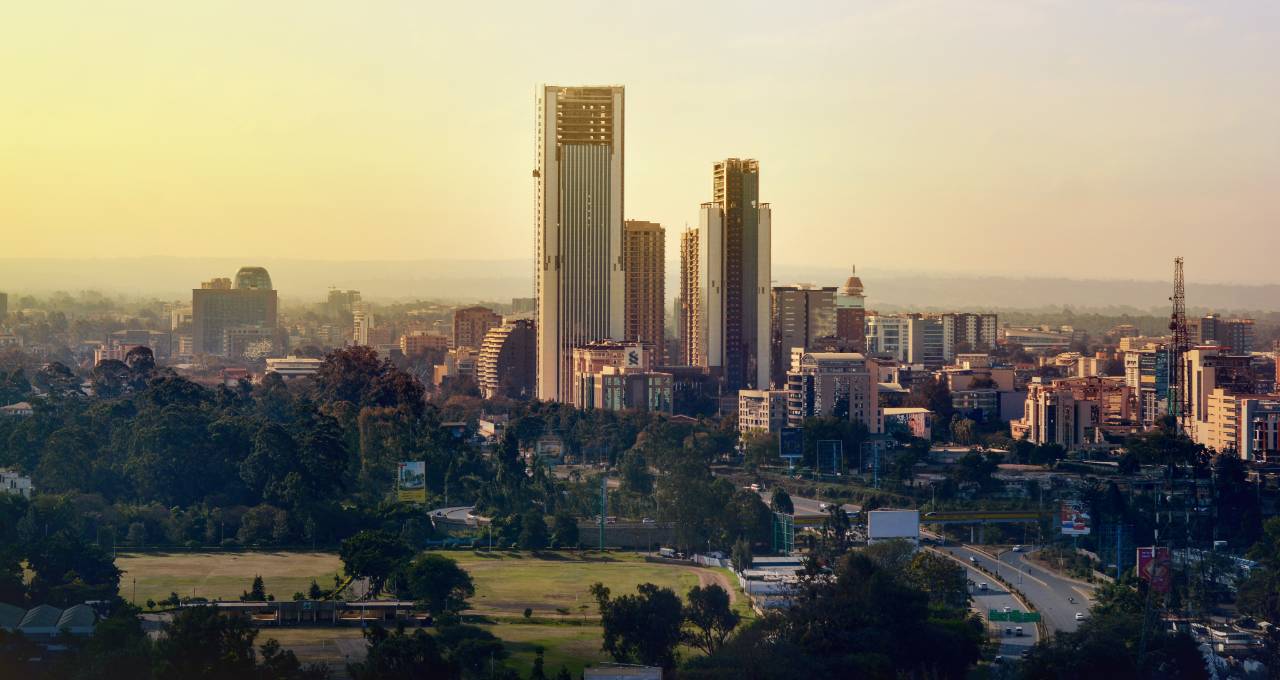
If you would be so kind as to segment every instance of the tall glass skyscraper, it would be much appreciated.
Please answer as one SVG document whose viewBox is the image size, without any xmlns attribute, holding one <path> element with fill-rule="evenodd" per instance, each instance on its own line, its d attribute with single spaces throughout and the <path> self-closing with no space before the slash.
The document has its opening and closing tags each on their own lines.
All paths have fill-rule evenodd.
<svg viewBox="0 0 1280 680">
<path fill-rule="evenodd" d="M 598 340 L 622 338 L 624 331 L 623 193 L 624 151 L 624 90 L 622 86 L 568 87 L 545 85 L 537 93 L 535 243 L 535 284 L 537 300 L 537 396 L 542 399 L 569 401 L 571 396 L 570 375 L 572 348 Z"/>
<path fill-rule="evenodd" d="M 698 250 L 697 292 L 691 315 L 698 322 L 698 357 L 689 359 L 691 364 L 708 366 L 722 375 L 725 390 L 765 389 L 770 379 L 771 206 L 759 201 L 759 165 L 756 160 L 731 158 L 714 164 L 713 201 L 702 204 L 696 246 Z"/>
</svg>

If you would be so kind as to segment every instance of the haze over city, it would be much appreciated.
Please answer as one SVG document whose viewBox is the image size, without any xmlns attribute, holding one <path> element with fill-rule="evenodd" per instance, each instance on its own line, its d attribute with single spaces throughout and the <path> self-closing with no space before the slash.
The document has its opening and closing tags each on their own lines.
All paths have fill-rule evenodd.
<svg viewBox="0 0 1280 680">
<path fill-rule="evenodd" d="M 14 3 L 0 11 L 0 59 L 11 65 L 0 93 L 0 222 L 4 257 L 76 258 L 181 255 L 321 259 L 527 259 L 532 248 L 534 90 L 540 82 L 618 83 L 626 86 L 626 217 L 663 223 L 670 262 L 680 227 L 696 223 L 698 203 L 709 199 L 711 164 L 730 155 L 761 160 L 761 197 L 774 205 L 773 257 L 776 264 L 955 273 L 1167 280 L 1170 257 L 1187 253 L 1192 281 L 1269 284 L 1280 215 L 1280 96 L 1280 8 L 1264 1 L 1215 5 L 1143 2 L 704 4 L 517 4 L 503 8 L 463 3 L 179 3 Z M 1244 247 L 1203 248 L 1206 237 Z"/>
<path fill-rule="evenodd" d="M 1119 0 L 548 2 L 47 1 L 0 8 L 0 519 L 0 680 L 810 680 L 830 678 L 969 680 L 1255 680 L 1280 676 L 1280 3 Z"/>
</svg>

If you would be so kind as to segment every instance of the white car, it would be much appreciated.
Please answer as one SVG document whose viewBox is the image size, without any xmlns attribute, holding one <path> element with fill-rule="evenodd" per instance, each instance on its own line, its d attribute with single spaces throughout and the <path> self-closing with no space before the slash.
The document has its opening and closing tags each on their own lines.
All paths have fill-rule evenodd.
<svg viewBox="0 0 1280 680">
<path fill-rule="evenodd" d="M 832 507 L 831 504 L 823 502 L 819 504 L 819 510 L 823 512 L 827 511 Z"/>
<path fill-rule="evenodd" d="M 1085 618 L 1084 614 L 1078 611 L 1075 615 L 1075 620 L 1078 621 L 1083 621 Z"/>
<path fill-rule="evenodd" d="M 1004 614 L 1005 613 L 1011 613 L 1013 609 L 1009 606 L 1004 606 L 1002 610 Z"/>
<path fill-rule="evenodd" d="M 1024 547 L 1020 545 L 1016 545 L 1012 547 L 1012 552 L 1022 552 L 1023 548 Z"/>
</svg>

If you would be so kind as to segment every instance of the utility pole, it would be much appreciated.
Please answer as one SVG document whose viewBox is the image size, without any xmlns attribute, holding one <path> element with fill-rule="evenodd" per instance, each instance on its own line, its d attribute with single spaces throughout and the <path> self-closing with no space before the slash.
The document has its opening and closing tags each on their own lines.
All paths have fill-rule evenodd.
<svg viewBox="0 0 1280 680">
<path fill-rule="evenodd" d="M 1117 523 L 1116 528 L 1116 537 L 1115 560 L 1116 571 L 1115 578 L 1117 583 L 1119 583 L 1121 579 L 1121 553 L 1122 543 L 1123 525 Z"/>
<path fill-rule="evenodd" d="M 601 475 L 600 504 L 600 512 L 598 520 L 599 536 L 599 550 L 603 552 L 605 545 L 605 533 L 607 509 L 607 473 Z"/>
</svg>

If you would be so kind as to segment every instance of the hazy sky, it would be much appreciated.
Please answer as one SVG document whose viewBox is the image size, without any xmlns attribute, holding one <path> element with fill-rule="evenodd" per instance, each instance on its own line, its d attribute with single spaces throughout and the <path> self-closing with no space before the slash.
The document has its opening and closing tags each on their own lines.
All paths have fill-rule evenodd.
<svg viewBox="0 0 1280 680">
<path fill-rule="evenodd" d="M 762 199 L 773 203 L 775 262 L 905 269 L 1106 277 L 1166 278 L 1173 254 L 1188 256 L 1188 274 L 1207 281 L 1276 282 L 1280 234 L 1280 2 L 965 1 L 961 2 L 480 2 L 374 1 L 62 2 L 8 2 L 0 11 L 0 255 L 81 257 L 196 253 L 220 256 L 334 258 L 532 257 L 534 88 L 538 83 L 626 85 L 626 215 L 666 224 L 671 260 L 678 231 L 710 197 L 712 161 L 729 156 L 757 157 L 762 163 Z"/>
</svg>

